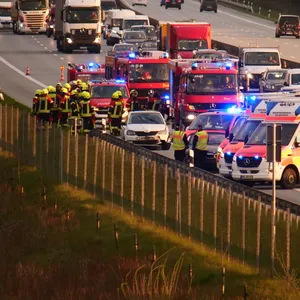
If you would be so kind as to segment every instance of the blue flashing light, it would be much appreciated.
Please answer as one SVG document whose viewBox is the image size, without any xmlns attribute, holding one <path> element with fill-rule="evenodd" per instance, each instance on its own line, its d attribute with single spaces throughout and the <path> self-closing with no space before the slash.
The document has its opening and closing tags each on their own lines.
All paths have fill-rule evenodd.
<svg viewBox="0 0 300 300">
<path fill-rule="evenodd" d="M 233 154 L 230 152 L 225 153 L 230 156 L 231 155 Z"/>
<path fill-rule="evenodd" d="M 238 156 L 239 159 L 243 159 L 243 156 L 239 155 L 241 156 Z"/>
<path fill-rule="evenodd" d="M 128 54 L 129 58 L 134 59 L 136 56 L 136 54 L 134 53 L 130 53 Z"/>
<path fill-rule="evenodd" d="M 242 112 L 243 110 L 241 108 L 234 106 L 232 107 L 227 109 L 227 112 L 230 113 L 237 113 L 237 114 Z"/>
<path fill-rule="evenodd" d="M 259 159 L 260 157 L 257 155 L 254 156 L 255 159 Z"/>
<path fill-rule="evenodd" d="M 193 64 L 192 62 L 192 68 L 197 68 L 197 66 L 198 64 L 194 62 Z"/>
<path fill-rule="evenodd" d="M 230 63 L 226 63 L 226 70 L 230 70 L 232 66 L 232 64 Z"/>
<path fill-rule="evenodd" d="M 89 67 L 92 68 L 94 67 L 94 63 L 92 61 L 90 64 L 89 62 Z"/>
<path fill-rule="evenodd" d="M 117 78 L 116 83 L 123 84 L 121 83 L 126 83 L 126 81 L 122 79 L 118 79 Z"/>
<path fill-rule="evenodd" d="M 170 98 L 170 96 L 169 95 L 165 95 L 164 98 L 165 100 L 169 100 Z"/>
</svg>

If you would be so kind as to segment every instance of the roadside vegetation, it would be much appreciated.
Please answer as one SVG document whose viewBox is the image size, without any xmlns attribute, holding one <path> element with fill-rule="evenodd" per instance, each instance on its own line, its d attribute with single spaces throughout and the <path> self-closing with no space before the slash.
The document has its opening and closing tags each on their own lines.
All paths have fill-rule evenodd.
<svg viewBox="0 0 300 300">
<path fill-rule="evenodd" d="M 288 277 L 282 276 L 272 280 L 256 275 L 253 269 L 238 262 L 228 261 L 225 257 L 183 238 L 150 223 L 121 212 L 117 206 L 112 207 L 105 202 L 93 197 L 89 194 L 71 186 L 55 185 L 50 178 L 43 177 L 36 169 L 18 165 L 14 158 L 2 152 L 0 158 L 0 212 L 0 261 L 1 265 L 0 278 L 0 288 L 2 299 L 220 299 L 222 288 L 222 266 L 226 267 L 225 284 L 225 297 L 240 299 L 244 296 L 245 283 L 249 295 L 248 299 L 299 299 L 298 281 L 295 275 Z"/>
</svg>

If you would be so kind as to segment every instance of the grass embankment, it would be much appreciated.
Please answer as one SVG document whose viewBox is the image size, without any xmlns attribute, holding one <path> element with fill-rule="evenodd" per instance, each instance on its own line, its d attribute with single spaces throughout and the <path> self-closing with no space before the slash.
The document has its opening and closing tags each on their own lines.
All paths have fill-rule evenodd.
<svg viewBox="0 0 300 300">
<path fill-rule="evenodd" d="M 243 284 L 247 283 L 250 299 L 299 299 L 300 295 L 296 286 L 289 280 L 290 287 L 284 279 L 266 280 L 256 275 L 253 269 L 234 262 L 223 261 L 220 256 L 186 239 L 183 239 L 172 233 L 126 213 L 121 214 L 118 208 L 113 208 L 87 193 L 71 186 L 62 186 L 54 184 L 49 177 L 41 177 L 41 173 L 30 167 L 20 167 L 20 185 L 24 187 L 24 195 L 18 193 L 19 187 L 13 183 L 18 181 L 17 160 L 1 152 L 0 161 L 0 171 L 2 175 L 0 185 L 1 201 L 0 236 L 1 240 L 0 255 L 1 270 L 0 275 L 0 287 L 2 299 L 118 299 L 118 294 L 122 300 L 127 293 L 126 299 L 218 299 L 221 295 L 221 266 L 226 265 L 226 296 L 234 298 L 243 297 Z M 150 272 L 152 262 L 153 246 L 156 246 L 157 257 L 169 251 L 162 259 L 157 261 L 158 268 Z M 139 248 L 137 258 L 134 247 L 134 234 L 138 235 Z M 114 235 L 114 223 L 118 229 L 119 237 L 117 250 Z M 100 229 L 97 233 L 96 218 L 97 211 L 100 215 Z M 189 263 L 193 268 L 193 279 L 190 285 L 189 272 Z M 44 184 L 47 188 L 45 201 L 41 197 Z M 169 298 L 172 290 L 176 296 Z M 144 265 L 143 269 L 136 273 L 137 269 Z M 163 262 L 167 256 L 167 263 Z M 162 265 L 166 266 L 164 271 Z"/>
<path fill-rule="evenodd" d="M 2 102 L 0 102 L 0 104 L 7 104 L 8 106 L 12 106 L 26 112 L 30 112 L 30 108 L 18 102 L 14 99 L 5 94 L 3 94 L 4 96 L 4 101 Z"/>
</svg>

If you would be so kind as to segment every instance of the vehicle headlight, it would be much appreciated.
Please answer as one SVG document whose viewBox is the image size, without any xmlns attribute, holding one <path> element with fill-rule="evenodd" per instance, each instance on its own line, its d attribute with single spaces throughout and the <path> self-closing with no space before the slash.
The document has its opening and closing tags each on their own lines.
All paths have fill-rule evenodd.
<svg viewBox="0 0 300 300">
<path fill-rule="evenodd" d="M 110 32 L 117 34 L 117 31 L 113 30 Z"/>
<path fill-rule="evenodd" d="M 67 38 L 67 42 L 70 44 L 74 43 L 73 42 L 71 38 Z"/>
<path fill-rule="evenodd" d="M 252 77 L 254 76 L 250 73 L 247 73 L 246 76 L 250 79 L 254 78 Z"/>
<path fill-rule="evenodd" d="M 195 115 L 191 114 L 188 114 L 187 117 L 188 120 L 194 120 L 195 119 Z"/>
<path fill-rule="evenodd" d="M 271 89 L 273 87 L 271 85 L 267 84 L 266 87 L 267 89 Z"/>
<path fill-rule="evenodd" d="M 96 37 L 94 41 L 94 43 L 98 44 L 101 43 L 101 38 L 100 37 Z"/>
<path fill-rule="evenodd" d="M 134 136 L 135 134 L 135 132 L 131 130 L 127 130 L 126 134 L 129 136 Z"/>
<path fill-rule="evenodd" d="M 236 162 L 236 156 L 233 156 L 233 162 Z"/>
<path fill-rule="evenodd" d="M 55 25 L 50 25 L 50 29 L 51 27 L 53 30 L 54 26 Z"/>
</svg>

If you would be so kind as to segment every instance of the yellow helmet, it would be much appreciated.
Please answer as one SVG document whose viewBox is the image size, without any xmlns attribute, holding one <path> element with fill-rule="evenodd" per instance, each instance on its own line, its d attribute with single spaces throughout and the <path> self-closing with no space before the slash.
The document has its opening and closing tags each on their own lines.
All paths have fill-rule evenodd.
<svg viewBox="0 0 300 300">
<path fill-rule="evenodd" d="M 76 85 L 81 85 L 82 81 L 81 79 L 77 79 L 76 83 L 78 84 Z"/>
<path fill-rule="evenodd" d="M 118 100 L 119 98 L 119 93 L 118 92 L 114 92 L 112 95 L 112 99 L 114 100 Z"/>
<path fill-rule="evenodd" d="M 88 85 L 85 83 L 81 83 L 81 90 L 84 91 L 88 91 Z"/>
<path fill-rule="evenodd" d="M 123 96 L 121 91 L 117 91 L 116 93 L 118 94 L 118 98 L 122 98 Z"/>
<path fill-rule="evenodd" d="M 135 97 L 139 96 L 138 95 L 138 92 L 135 90 L 131 90 L 130 92 L 130 96 L 131 95 Z"/>
<path fill-rule="evenodd" d="M 73 89 L 75 90 L 72 90 L 71 95 L 78 95 L 78 93 L 79 93 L 77 89 Z"/>
<path fill-rule="evenodd" d="M 68 94 L 68 90 L 66 88 L 62 88 L 61 91 L 62 93 L 67 94 Z"/>
<path fill-rule="evenodd" d="M 43 89 L 42 91 L 42 95 L 47 95 L 48 94 L 48 90 L 47 89 Z"/>
<path fill-rule="evenodd" d="M 36 89 L 35 95 L 40 96 L 42 94 L 42 90 L 38 89 L 37 91 Z"/>
<path fill-rule="evenodd" d="M 85 91 L 81 93 L 81 97 L 86 100 L 89 100 L 91 97 L 90 93 L 86 91 Z"/>
<path fill-rule="evenodd" d="M 55 93 L 56 92 L 56 88 L 53 86 L 48 86 L 48 88 L 47 88 L 50 94 L 51 93 Z"/>
<path fill-rule="evenodd" d="M 58 86 L 62 87 L 62 84 L 61 83 L 57 83 L 56 86 L 57 87 Z"/>
<path fill-rule="evenodd" d="M 64 88 L 68 89 L 72 88 L 71 87 L 69 83 L 65 83 Z"/>
</svg>

